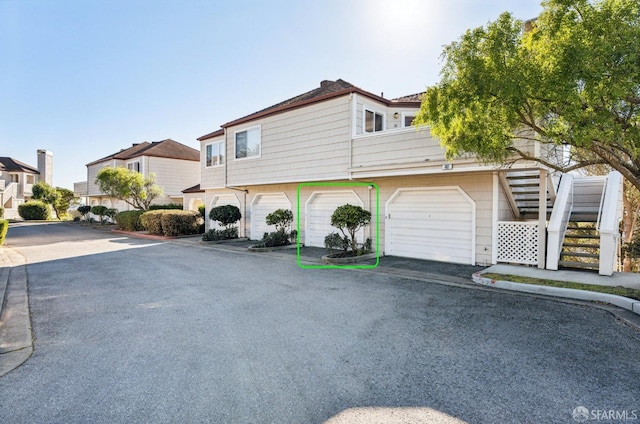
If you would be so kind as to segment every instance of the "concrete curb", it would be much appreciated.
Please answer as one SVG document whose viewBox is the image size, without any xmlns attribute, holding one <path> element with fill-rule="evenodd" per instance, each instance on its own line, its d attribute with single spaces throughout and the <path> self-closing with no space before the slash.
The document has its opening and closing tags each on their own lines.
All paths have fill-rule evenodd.
<svg viewBox="0 0 640 424">
<path fill-rule="evenodd" d="M 0 315 L 0 376 L 6 374 L 26 361 L 33 352 L 33 340 L 28 298 L 28 289 L 25 258 L 5 246 L 2 250 L 2 270 L 0 274 L 0 292 L 4 291 L 3 305 Z"/>
<path fill-rule="evenodd" d="M 542 295 L 565 298 L 593 302 L 599 302 L 611 304 L 630 311 L 640 315 L 640 301 L 621 296 L 604 293 L 593 292 L 584 290 L 563 288 L 544 286 L 522 283 L 518 283 L 502 280 L 496 280 L 481 276 L 483 273 L 475 273 L 472 277 L 473 282 L 485 286 L 514 291 Z"/>
</svg>

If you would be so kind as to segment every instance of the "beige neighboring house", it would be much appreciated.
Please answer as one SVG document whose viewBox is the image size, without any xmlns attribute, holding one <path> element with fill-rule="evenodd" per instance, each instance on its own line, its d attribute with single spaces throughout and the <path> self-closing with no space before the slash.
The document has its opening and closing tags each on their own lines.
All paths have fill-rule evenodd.
<svg viewBox="0 0 640 424">
<path fill-rule="evenodd" d="M 154 200 L 152 204 L 183 203 L 184 196 L 182 191 L 197 184 L 200 179 L 199 151 L 170 139 L 161 141 L 136 143 L 125 149 L 87 164 L 87 181 L 74 184 L 75 195 L 81 197 L 86 197 L 87 206 L 101 205 L 121 211 L 135 209 L 124 201 L 109 197 L 100 191 L 95 182 L 96 175 L 103 167 L 124 167 L 141 173 L 146 177 L 153 174 L 157 185 L 162 188 L 164 194 Z"/>
<path fill-rule="evenodd" d="M 0 205 L 5 209 L 4 216 L 7 219 L 21 219 L 18 213 L 18 206 L 32 198 L 32 187 L 36 182 L 43 181 L 52 185 L 53 160 L 53 153 L 42 149 L 37 151 L 38 168 L 36 168 L 24 163 L 9 157 L 0 157 Z"/>
<path fill-rule="evenodd" d="M 265 224 L 265 215 L 279 208 L 291 209 L 301 231 L 299 237 L 304 245 L 323 247 L 325 235 L 337 230 L 330 225 L 331 212 L 344 203 L 359 205 L 372 212 L 375 220 L 360 236 L 361 241 L 369 237 L 380 254 L 466 264 L 517 263 L 551 269 L 574 265 L 582 259 L 566 256 L 567 235 L 572 222 L 598 222 L 599 253 L 592 253 L 590 266 L 609 276 L 615 267 L 618 238 L 617 220 L 621 215 L 621 180 L 618 173 L 589 180 L 554 174 L 534 161 L 520 161 L 504 166 L 487 165 L 470 156 L 448 161 L 444 150 L 426 127 L 416 127 L 411 124 L 419 109 L 421 93 L 390 100 L 341 80 L 325 80 L 312 90 L 262 110 L 223 124 L 221 129 L 200 137 L 201 173 L 200 186 L 193 189 L 206 205 L 206 213 L 218 205 L 233 204 L 241 209 L 240 235 L 259 240 L 265 232 L 274 230 Z M 532 155 L 544 155 L 561 160 L 563 151 L 545 151 L 544 145 L 531 141 L 517 140 L 519 147 Z M 216 224 L 208 221 L 207 229 Z"/>
</svg>

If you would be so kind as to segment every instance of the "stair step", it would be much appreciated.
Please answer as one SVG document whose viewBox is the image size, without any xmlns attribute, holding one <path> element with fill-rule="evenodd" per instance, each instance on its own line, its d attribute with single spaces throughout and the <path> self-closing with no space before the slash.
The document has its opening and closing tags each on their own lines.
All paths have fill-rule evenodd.
<svg viewBox="0 0 640 424">
<path fill-rule="evenodd" d="M 513 180 L 518 179 L 538 179 L 539 181 L 539 175 L 538 173 L 526 174 L 521 174 L 509 173 L 511 174 L 507 174 L 507 179 Z"/>
<path fill-rule="evenodd" d="M 592 258 L 597 259 L 599 258 L 599 254 L 590 253 L 576 252 L 568 252 L 564 251 L 559 255 L 562 257 L 567 257 L 567 256 L 571 257 Z"/>
<path fill-rule="evenodd" d="M 509 186 L 512 188 L 539 188 L 539 183 L 509 183 Z"/>
<path fill-rule="evenodd" d="M 562 247 L 575 248 L 599 248 L 599 244 L 593 244 L 575 243 L 563 243 Z"/>
<path fill-rule="evenodd" d="M 589 270 L 598 270 L 599 268 L 599 264 L 595 263 L 588 263 L 572 261 L 559 261 L 557 265 L 568 268 L 573 268 Z"/>
</svg>

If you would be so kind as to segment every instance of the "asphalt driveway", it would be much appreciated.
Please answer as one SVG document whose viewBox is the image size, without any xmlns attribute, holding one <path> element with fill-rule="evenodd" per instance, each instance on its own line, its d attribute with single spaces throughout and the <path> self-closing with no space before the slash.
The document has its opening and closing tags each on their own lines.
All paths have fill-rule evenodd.
<svg viewBox="0 0 640 424">
<path fill-rule="evenodd" d="M 66 224 L 12 226 L 7 242 L 26 257 L 35 354 L 22 366 L 0 378 L 0 422 L 31 423 L 149 423 L 198 422 L 227 423 L 320 423 L 355 411 L 361 422 L 371 422 L 383 411 L 392 411 L 380 423 L 410 415 L 414 421 L 486 423 L 571 423 L 577 407 L 640 414 L 640 334 L 615 320 L 609 313 L 597 309 L 512 294 L 448 286 L 368 271 L 331 269 L 302 270 L 291 257 L 239 253 L 175 243 L 145 241 Z"/>
</svg>

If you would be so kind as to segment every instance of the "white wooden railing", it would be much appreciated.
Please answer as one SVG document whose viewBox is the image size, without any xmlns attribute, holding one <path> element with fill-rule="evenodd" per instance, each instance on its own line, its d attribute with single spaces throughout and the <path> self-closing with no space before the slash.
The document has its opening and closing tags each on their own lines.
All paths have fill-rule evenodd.
<svg viewBox="0 0 640 424">
<path fill-rule="evenodd" d="M 552 270 L 557 270 L 561 251 L 564 238 L 573 207 L 573 176 L 570 174 L 564 174 L 561 181 L 547 229 L 547 253 L 546 268 Z"/>
<path fill-rule="evenodd" d="M 617 171 L 613 171 L 608 175 L 599 211 L 598 220 L 598 224 L 600 236 L 600 247 L 599 270 L 599 275 L 612 275 L 615 269 L 618 251 L 618 244 L 620 236 L 619 231 L 619 223 L 622 218 L 622 212 L 623 204 L 622 200 L 623 192 L 623 182 L 621 174 Z"/>
</svg>

